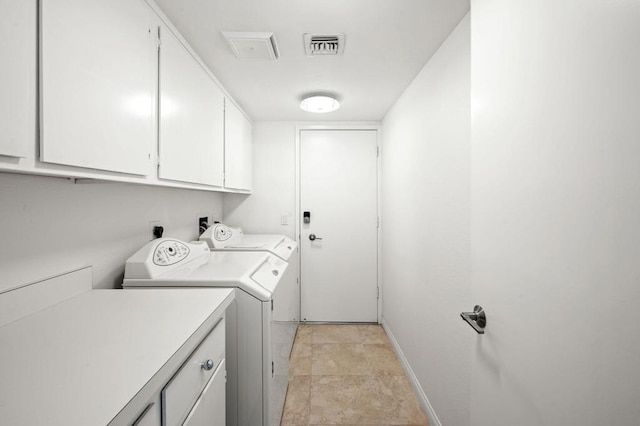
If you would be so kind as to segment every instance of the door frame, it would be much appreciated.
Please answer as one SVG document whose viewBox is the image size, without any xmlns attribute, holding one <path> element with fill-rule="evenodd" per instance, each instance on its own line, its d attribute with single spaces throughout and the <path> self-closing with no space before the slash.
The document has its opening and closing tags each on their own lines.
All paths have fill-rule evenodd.
<svg viewBox="0 0 640 426">
<path fill-rule="evenodd" d="M 300 308 L 299 316 L 302 320 L 302 309 L 301 244 L 301 229 L 300 180 L 301 176 L 300 159 L 300 140 L 301 132 L 307 130 L 325 130 L 329 131 L 360 130 L 376 130 L 376 141 L 378 149 L 378 155 L 376 163 L 377 176 L 376 189 L 377 205 L 376 207 L 378 219 L 376 256 L 377 258 L 377 287 L 378 291 L 377 308 L 377 320 L 380 325 L 382 318 L 383 295 L 382 284 L 381 243 L 381 232 L 383 224 L 381 213 L 381 166 L 382 148 L 380 144 L 382 140 L 382 125 L 378 122 L 355 122 L 351 123 L 337 122 L 325 122 L 321 123 L 304 123 L 295 125 L 295 240 L 298 244 L 297 252 L 298 262 L 298 269 L 297 273 L 300 302 L 299 304 Z"/>
</svg>

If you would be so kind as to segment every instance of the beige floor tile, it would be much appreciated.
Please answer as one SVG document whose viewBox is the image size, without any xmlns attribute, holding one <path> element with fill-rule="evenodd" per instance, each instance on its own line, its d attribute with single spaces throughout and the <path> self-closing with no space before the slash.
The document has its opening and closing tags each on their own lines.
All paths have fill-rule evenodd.
<svg viewBox="0 0 640 426">
<path fill-rule="evenodd" d="M 312 344 L 312 375 L 360 375 L 371 374 L 372 372 L 369 366 L 363 345 L 359 344 L 349 344 L 345 343 L 337 344 L 329 343 L 331 344 Z"/>
<path fill-rule="evenodd" d="M 405 374 L 404 370 L 395 353 L 391 345 L 385 344 L 369 344 L 363 345 L 368 363 L 373 374 L 380 375 L 392 375 L 401 376 Z"/>
<path fill-rule="evenodd" d="M 385 344 L 389 345 L 391 344 L 382 326 L 373 324 L 371 325 L 359 325 L 357 326 L 361 339 L 361 343 L 366 344 Z"/>
<path fill-rule="evenodd" d="M 312 340 L 314 344 L 325 343 L 360 343 L 361 341 L 360 335 L 358 331 L 358 325 L 317 325 L 313 327 Z"/>
<path fill-rule="evenodd" d="M 296 342 L 302 343 L 306 343 L 311 344 L 312 342 L 313 326 L 305 324 L 300 324 L 298 327 L 295 339 Z"/>
<path fill-rule="evenodd" d="M 378 396 L 378 384 L 374 376 L 312 376 L 311 389 L 310 415 L 309 422 L 314 425 L 325 424 L 339 424 L 343 425 L 354 424 L 380 424 L 383 407 Z"/>
<path fill-rule="evenodd" d="M 282 426 L 325 426 L 338 424 L 344 426 L 424 426 L 428 424 L 410 384 L 383 329 L 376 325 L 300 325 L 291 355 L 291 373 L 282 422 Z"/>
<path fill-rule="evenodd" d="M 310 401 L 310 390 L 311 376 L 294 376 L 289 381 L 287 393 L 281 423 L 282 426 L 309 425 Z"/>
<path fill-rule="evenodd" d="M 394 376 L 383 377 L 375 376 L 312 376 L 311 383 L 311 390 L 309 424 L 313 425 L 326 424 L 342 424 L 411 425 L 428 425 L 425 418 L 406 378 Z"/>
<path fill-rule="evenodd" d="M 312 369 L 312 344 L 301 343 L 296 340 L 291 353 L 289 365 L 289 376 L 306 375 L 311 375 Z"/>
<path fill-rule="evenodd" d="M 418 402 L 412 387 L 406 376 L 387 376 L 378 378 L 383 384 L 383 388 L 390 389 L 394 402 L 389 406 L 389 410 L 384 410 L 384 421 L 391 425 L 423 425 L 428 426 L 428 422 Z"/>
</svg>

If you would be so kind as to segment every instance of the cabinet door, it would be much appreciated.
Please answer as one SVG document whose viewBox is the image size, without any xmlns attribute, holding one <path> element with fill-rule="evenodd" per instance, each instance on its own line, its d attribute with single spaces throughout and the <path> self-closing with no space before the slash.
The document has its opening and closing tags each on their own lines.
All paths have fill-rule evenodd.
<svg viewBox="0 0 640 426">
<path fill-rule="evenodd" d="M 237 107 L 232 102 L 227 101 L 225 105 L 225 187 L 232 189 L 247 190 L 251 190 L 252 186 L 252 124 Z"/>
<path fill-rule="evenodd" d="M 132 426 L 160 426 L 160 414 L 158 408 L 155 403 L 151 403 L 145 410 L 139 418 L 134 422 Z"/>
<path fill-rule="evenodd" d="M 182 426 L 225 426 L 226 422 L 225 409 L 226 370 L 224 360 L 217 369 L 197 401 Z"/>
<path fill-rule="evenodd" d="M 218 186 L 223 185 L 223 139 L 224 95 L 215 82 L 170 30 L 161 26 L 160 67 L 160 155 L 159 178 Z"/>
<path fill-rule="evenodd" d="M 0 84 L 0 155 L 19 157 L 26 157 L 29 151 L 29 144 L 34 141 L 34 134 L 29 131 L 35 127 L 35 97 L 34 84 L 31 79 L 35 79 L 35 70 L 36 8 L 36 1 L 14 0 L 0 0 L 0 57 L 2 61 Z"/>
<path fill-rule="evenodd" d="M 41 24 L 41 161 L 140 175 L 148 174 L 154 138 L 155 54 L 156 36 L 151 30 L 151 11 L 143 0 L 40 0 Z"/>
</svg>

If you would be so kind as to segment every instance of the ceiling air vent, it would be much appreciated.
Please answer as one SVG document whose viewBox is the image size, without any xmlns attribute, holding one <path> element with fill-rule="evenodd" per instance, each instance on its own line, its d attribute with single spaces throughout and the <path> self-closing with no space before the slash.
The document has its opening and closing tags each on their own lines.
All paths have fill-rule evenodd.
<svg viewBox="0 0 640 426">
<path fill-rule="evenodd" d="M 309 56 L 332 55 L 342 55 L 344 50 L 345 38 L 344 34 L 335 34 L 331 35 L 323 34 L 304 34 L 304 40 L 306 55 Z"/>
<path fill-rule="evenodd" d="M 244 59 L 252 59 L 275 60 L 279 58 L 279 53 L 274 34 L 270 32 L 221 32 L 232 52 L 237 58 Z"/>
</svg>

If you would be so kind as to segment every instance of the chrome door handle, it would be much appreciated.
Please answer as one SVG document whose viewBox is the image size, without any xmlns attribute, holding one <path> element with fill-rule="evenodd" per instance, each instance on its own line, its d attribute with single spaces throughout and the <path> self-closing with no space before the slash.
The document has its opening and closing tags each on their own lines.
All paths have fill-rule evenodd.
<svg viewBox="0 0 640 426">
<path fill-rule="evenodd" d="M 309 236 L 309 240 L 313 241 L 318 240 L 322 240 L 322 238 L 318 237 L 314 234 L 310 234 Z"/>
<path fill-rule="evenodd" d="M 482 307 L 478 305 L 476 305 L 473 312 L 462 312 L 460 315 L 464 321 L 465 321 L 479 334 L 484 334 L 484 330 L 487 322 L 486 315 Z"/>
</svg>

